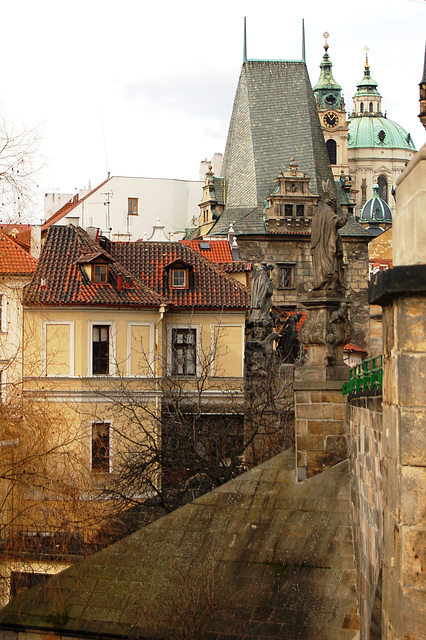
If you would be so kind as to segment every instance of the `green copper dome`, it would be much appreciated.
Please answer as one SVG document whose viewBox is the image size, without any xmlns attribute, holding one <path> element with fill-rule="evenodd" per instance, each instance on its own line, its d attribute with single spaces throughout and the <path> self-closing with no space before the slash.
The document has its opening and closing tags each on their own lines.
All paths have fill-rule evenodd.
<svg viewBox="0 0 426 640">
<path fill-rule="evenodd" d="M 400 125 L 384 117 L 372 116 L 365 114 L 360 117 L 354 117 L 349 120 L 349 133 L 348 149 L 363 148 L 374 148 L 391 149 L 395 148 L 416 151 L 411 135 L 406 132 Z"/>
<path fill-rule="evenodd" d="M 373 187 L 373 196 L 366 202 L 361 211 L 360 218 L 360 222 L 377 223 L 392 223 L 392 216 L 390 208 L 386 202 L 381 198 L 379 196 L 379 187 L 376 183 Z"/>
</svg>

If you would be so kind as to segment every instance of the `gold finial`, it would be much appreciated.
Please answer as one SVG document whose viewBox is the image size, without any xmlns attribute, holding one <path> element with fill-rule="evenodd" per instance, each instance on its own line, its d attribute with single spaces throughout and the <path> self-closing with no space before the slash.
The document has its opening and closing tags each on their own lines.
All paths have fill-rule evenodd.
<svg viewBox="0 0 426 640">
<path fill-rule="evenodd" d="M 368 46 L 366 45 L 365 44 L 364 50 L 366 58 L 365 65 L 366 70 L 368 67 L 369 69 L 368 57 L 368 53 L 370 50 Z"/>
<path fill-rule="evenodd" d="M 327 42 L 327 38 L 329 37 L 329 34 L 326 30 L 323 34 L 323 36 L 325 39 L 325 41 L 324 48 L 327 53 L 329 46 Z"/>
</svg>

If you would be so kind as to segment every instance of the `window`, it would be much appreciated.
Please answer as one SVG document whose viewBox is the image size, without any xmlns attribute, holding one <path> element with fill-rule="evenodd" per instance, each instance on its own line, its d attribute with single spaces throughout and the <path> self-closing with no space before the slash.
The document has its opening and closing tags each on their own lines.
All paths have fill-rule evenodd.
<svg viewBox="0 0 426 640">
<path fill-rule="evenodd" d="M 178 328 L 172 328 L 172 342 L 171 367 L 173 375 L 195 376 L 196 372 L 196 329 Z"/>
<path fill-rule="evenodd" d="M 373 104 L 371 101 L 369 104 L 369 112 L 372 113 L 373 113 Z"/>
<path fill-rule="evenodd" d="M 385 201 L 386 202 L 388 202 L 388 185 L 387 180 L 385 176 L 381 175 L 378 179 L 379 193 L 379 197 Z"/>
<path fill-rule="evenodd" d="M 279 268 L 279 289 L 289 289 L 293 288 L 293 266 L 287 265 L 281 265 Z"/>
<path fill-rule="evenodd" d="M 360 107 L 360 112 L 363 113 L 364 111 L 364 106 L 363 102 L 361 102 Z"/>
<path fill-rule="evenodd" d="M 94 264 L 92 267 L 92 282 L 97 283 L 108 283 L 108 265 Z"/>
<path fill-rule="evenodd" d="M 304 215 L 304 205 L 302 204 L 297 204 L 296 207 L 296 216 L 303 217 Z"/>
<path fill-rule="evenodd" d="M 128 215 L 138 215 L 138 198 L 128 198 Z"/>
<path fill-rule="evenodd" d="M 93 325 L 92 332 L 92 372 L 94 375 L 103 374 L 109 374 L 109 343 L 110 345 L 109 337 L 110 329 L 109 325 Z"/>
<path fill-rule="evenodd" d="M 328 151 L 329 160 L 330 164 L 335 165 L 337 156 L 336 149 L 336 144 L 335 140 L 332 139 L 328 139 L 326 143 L 327 153 Z"/>
<path fill-rule="evenodd" d="M 92 423 L 91 442 L 91 471 L 94 473 L 110 473 L 111 467 L 110 444 L 111 446 L 110 429 L 111 427 L 109 423 L 100 422 Z"/>
<path fill-rule="evenodd" d="M 291 204 L 285 204 L 285 216 L 287 216 L 289 217 L 293 215 L 293 205 Z"/>
<path fill-rule="evenodd" d="M 173 269 L 172 272 L 172 287 L 175 288 L 187 288 L 188 285 L 187 270 L 183 269 Z"/>
</svg>

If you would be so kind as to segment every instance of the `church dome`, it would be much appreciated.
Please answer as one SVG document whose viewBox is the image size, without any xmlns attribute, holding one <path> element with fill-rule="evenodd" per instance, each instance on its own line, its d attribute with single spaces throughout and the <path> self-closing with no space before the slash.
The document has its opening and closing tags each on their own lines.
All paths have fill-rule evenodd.
<svg viewBox="0 0 426 640">
<path fill-rule="evenodd" d="M 365 115 L 354 117 L 349 120 L 348 141 L 348 149 L 362 148 L 403 149 L 416 151 L 411 135 L 406 132 L 400 125 L 384 117 L 376 116 Z"/>
<path fill-rule="evenodd" d="M 386 202 L 381 198 L 379 196 L 379 187 L 376 183 L 373 187 L 373 196 L 366 202 L 361 211 L 360 218 L 360 223 L 368 223 L 375 224 L 385 223 L 392 224 L 392 216 L 390 208 Z"/>
</svg>

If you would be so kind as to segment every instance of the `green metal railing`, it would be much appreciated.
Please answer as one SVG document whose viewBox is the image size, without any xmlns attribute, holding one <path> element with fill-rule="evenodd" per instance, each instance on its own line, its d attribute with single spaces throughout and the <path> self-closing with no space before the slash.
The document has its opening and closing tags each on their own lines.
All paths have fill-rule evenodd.
<svg viewBox="0 0 426 640">
<path fill-rule="evenodd" d="M 350 369 L 350 376 L 348 381 L 342 385 L 342 394 L 344 395 L 371 390 L 382 389 L 383 373 L 383 355 L 378 355 L 363 361 Z"/>
</svg>

